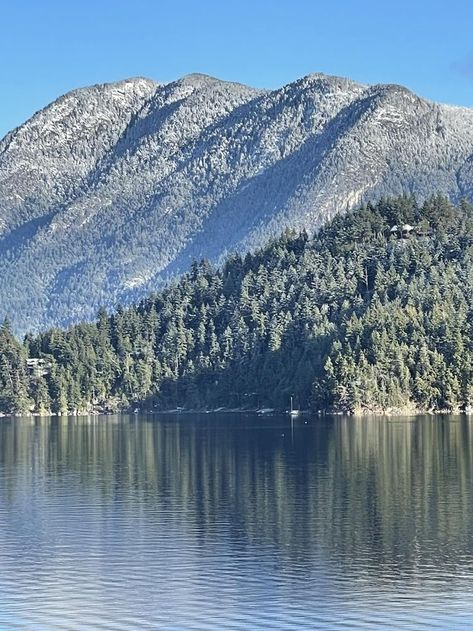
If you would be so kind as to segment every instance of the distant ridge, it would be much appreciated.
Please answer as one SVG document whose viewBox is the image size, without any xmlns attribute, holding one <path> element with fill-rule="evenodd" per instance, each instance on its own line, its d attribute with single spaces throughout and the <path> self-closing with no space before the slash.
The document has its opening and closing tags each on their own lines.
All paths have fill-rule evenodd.
<svg viewBox="0 0 473 631">
<path fill-rule="evenodd" d="M 250 250 L 288 226 L 313 231 L 334 215 L 367 200 L 405 193 L 422 198 L 440 190 L 454 200 L 473 197 L 473 110 L 432 103 L 397 85 L 364 85 L 342 78 L 315 73 L 274 91 L 264 91 L 194 73 L 165 86 L 142 77 L 79 89 L 62 96 L 0 141 L 0 317 L 8 315 L 18 333 L 93 317 L 101 304 L 107 307 L 141 297 L 204 256 L 216 260 L 232 250 Z"/>
</svg>

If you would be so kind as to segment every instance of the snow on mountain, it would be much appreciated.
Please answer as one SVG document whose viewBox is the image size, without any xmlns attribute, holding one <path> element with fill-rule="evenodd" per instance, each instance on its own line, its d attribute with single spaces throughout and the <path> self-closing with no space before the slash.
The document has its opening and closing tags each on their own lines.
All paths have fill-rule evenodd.
<svg viewBox="0 0 473 631">
<path fill-rule="evenodd" d="M 209 257 L 217 261 L 228 251 L 254 248 L 289 225 L 314 230 L 330 217 L 366 200 L 392 194 L 413 193 L 422 198 L 440 190 L 455 199 L 464 196 L 473 197 L 473 110 L 431 103 L 396 85 L 365 86 L 346 79 L 313 74 L 275 91 L 263 91 L 201 75 L 191 75 L 164 86 L 142 78 L 76 90 L 58 99 L 0 141 L 0 316 L 8 315 L 20 331 L 93 317 L 99 305 L 112 306 L 144 295 L 170 277 L 188 268 L 194 258 Z"/>
</svg>

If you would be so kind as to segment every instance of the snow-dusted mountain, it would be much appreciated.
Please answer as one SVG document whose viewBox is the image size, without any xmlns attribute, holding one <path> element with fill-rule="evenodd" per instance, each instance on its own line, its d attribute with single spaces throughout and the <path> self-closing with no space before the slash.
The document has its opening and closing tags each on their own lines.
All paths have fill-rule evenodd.
<svg viewBox="0 0 473 631">
<path fill-rule="evenodd" d="M 414 192 L 421 198 L 439 190 L 454 198 L 473 197 L 473 110 L 436 104 L 421 99 L 403 87 L 392 85 L 365 86 L 346 79 L 314 74 L 274 91 L 263 91 L 201 75 L 191 75 L 166 86 L 141 78 L 76 90 L 58 99 L 0 141 L 0 317 L 8 315 L 19 331 L 92 317 L 100 304 L 108 306 L 143 295 L 173 275 L 188 268 L 194 258 L 218 259 L 228 251 L 252 248 L 289 225 L 314 230 L 329 217 L 363 201 L 386 195 Z"/>
</svg>

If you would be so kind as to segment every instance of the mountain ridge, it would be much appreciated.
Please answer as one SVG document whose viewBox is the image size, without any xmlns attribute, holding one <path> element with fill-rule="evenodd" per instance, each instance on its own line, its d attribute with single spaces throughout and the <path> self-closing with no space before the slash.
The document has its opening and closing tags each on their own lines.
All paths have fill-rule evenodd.
<svg viewBox="0 0 473 631">
<path fill-rule="evenodd" d="M 137 299 L 188 268 L 193 260 L 205 257 L 218 261 L 231 251 L 250 251 L 288 227 L 314 231 L 336 214 L 371 199 L 405 193 L 424 199 L 438 190 L 455 200 L 473 197 L 473 110 L 428 102 L 402 86 L 390 84 L 367 85 L 321 73 L 311 74 L 276 90 L 262 90 L 196 73 L 165 84 L 140 77 L 78 89 L 63 95 L 0 140 L 0 316 L 8 315 L 19 332 L 92 318 L 101 304 L 108 308 Z"/>
</svg>

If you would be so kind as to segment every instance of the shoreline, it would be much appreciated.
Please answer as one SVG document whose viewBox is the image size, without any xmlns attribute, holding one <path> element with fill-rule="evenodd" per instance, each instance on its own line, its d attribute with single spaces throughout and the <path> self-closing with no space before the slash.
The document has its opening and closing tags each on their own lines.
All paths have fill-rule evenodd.
<svg viewBox="0 0 473 631">
<path fill-rule="evenodd" d="M 0 419 L 7 418 L 54 418 L 77 417 L 91 417 L 125 415 L 161 416 L 170 415 L 180 416 L 193 415 L 222 415 L 235 414 L 256 415 L 261 417 L 282 416 L 292 416 L 288 410 L 280 410 L 273 408 L 250 409 L 246 408 L 226 408 L 221 407 L 214 409 L 192 409 L 180 408 L 158 409 L 123 409 L 114 411 L 106 410 L 70 411 L 63 413 L 49 412 L 41 413 L 37 412 L 17 413 L 0 413 Z M 314 410 L 299 410 L 293 415 L 294 419 L 311 416 L 315 418 L 334 417 L 367 418 L 372 417 L 392 418 L 401 417 L 432 416 L 457 415 L 468 417 L 473 416 L 473 408 L 446 410 L 425 410 L 408 407 L 404 409 L 386 410 L 358 410 L 354 412 Z"/>
</svg>

